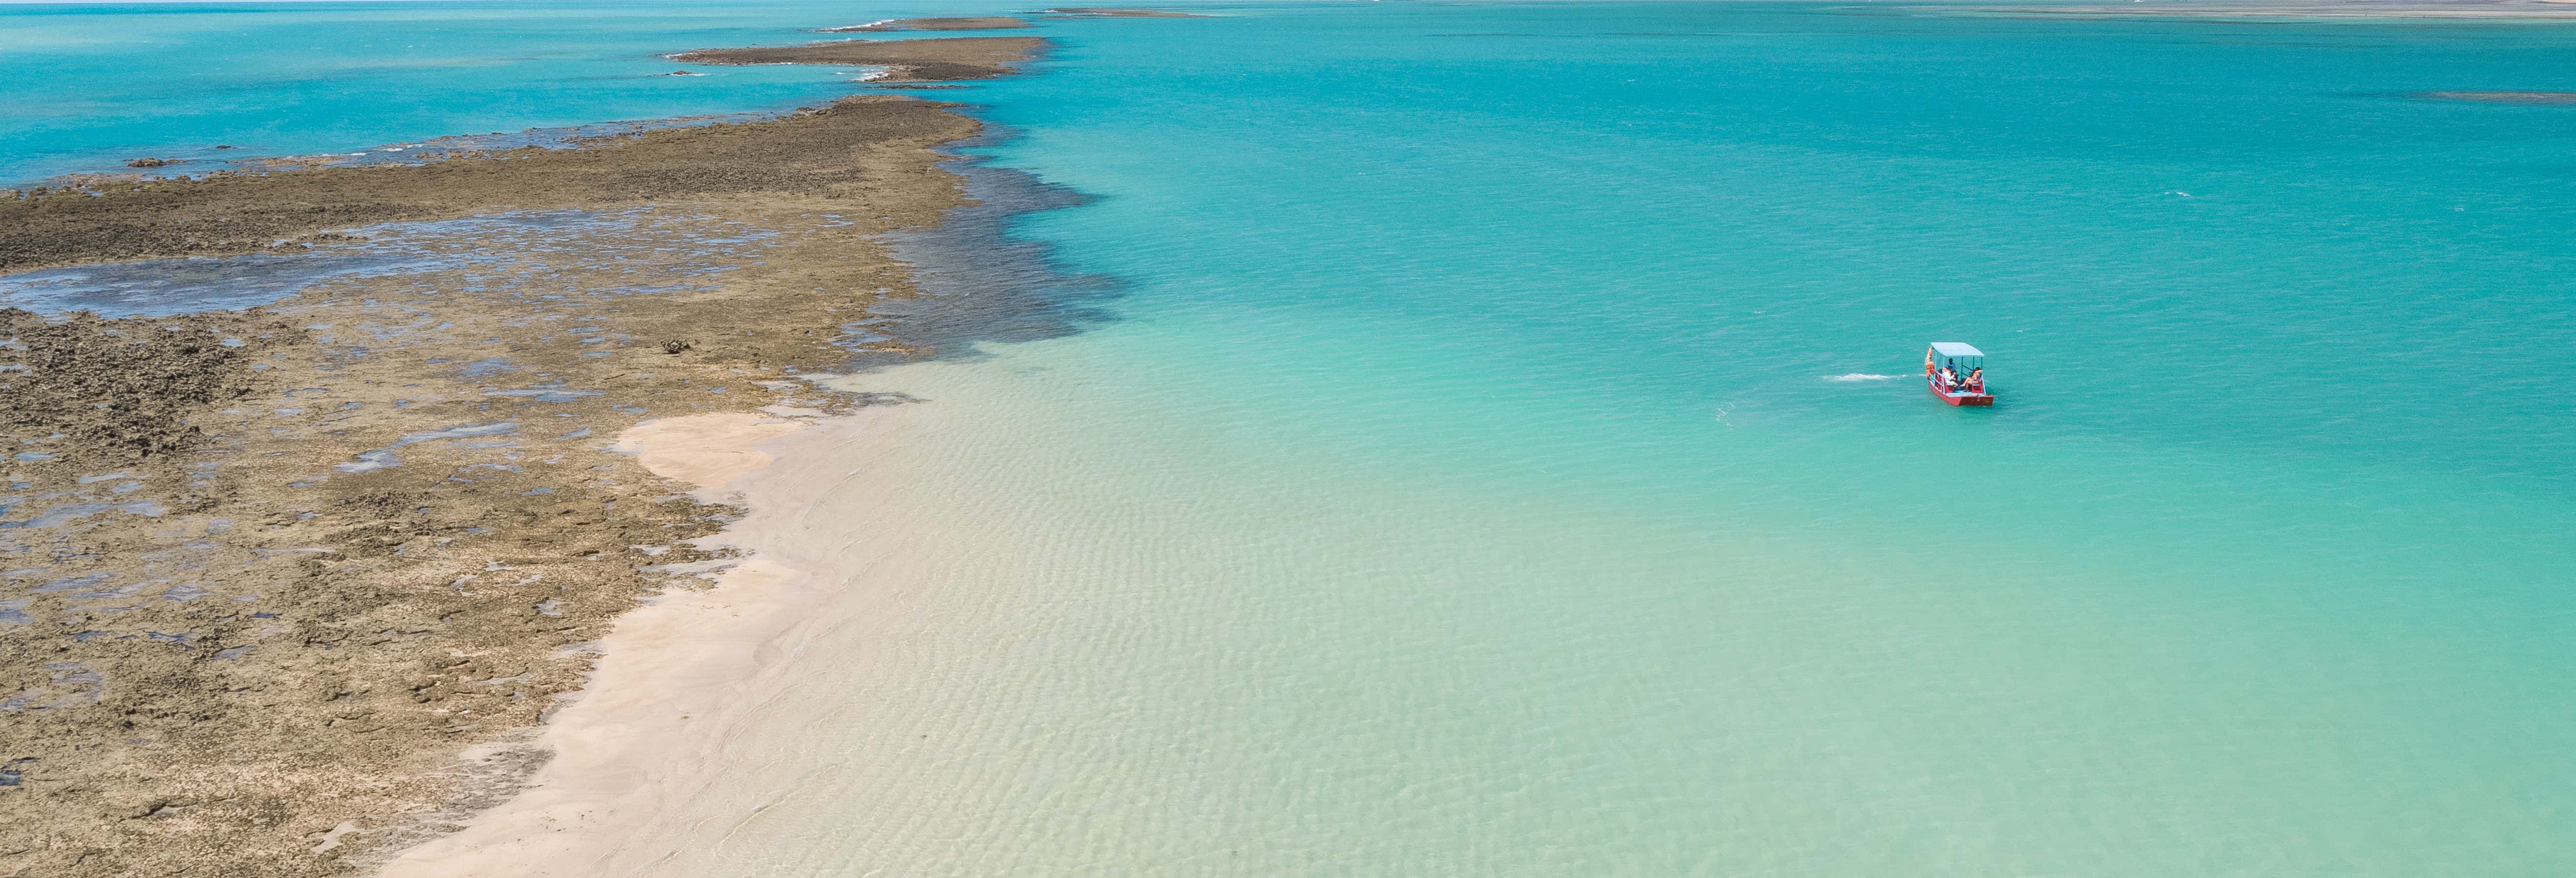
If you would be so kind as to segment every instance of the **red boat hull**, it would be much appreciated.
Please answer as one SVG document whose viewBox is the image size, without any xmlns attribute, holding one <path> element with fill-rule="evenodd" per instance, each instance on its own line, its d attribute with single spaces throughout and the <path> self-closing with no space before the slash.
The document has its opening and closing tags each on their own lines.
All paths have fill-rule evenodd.
<svg viewBox="0 0 2576 878">
<path fill-rule="evenodd" d="M 1934 381 L 1926 380 L 1927 391 L 1936 398 L 1952 406 L 1993 406 L 1995 397 L 1988 393 L 1975 393 L 1962 391 L 1953 393 L 1943 391 Z"/>
</svg>

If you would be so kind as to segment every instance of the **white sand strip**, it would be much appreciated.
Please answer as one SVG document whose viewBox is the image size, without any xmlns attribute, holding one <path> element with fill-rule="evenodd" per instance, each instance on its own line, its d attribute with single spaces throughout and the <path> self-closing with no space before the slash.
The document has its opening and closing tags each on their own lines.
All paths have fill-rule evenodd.
<svg viewBox="0 0 2576 878">
<path fill-rule="evenodd" d="M 657 820 L 718 779 L 712 754 L 724 729 L 756 700 L 761 678 L 777 674 L 800 646 L 815 617 L 807 611 L 844 586 L 845 579 L 801 569 L 796 559 L 769 550 L 727 571 L 709 590 L 674 591 L 618 620 L 589 686 L 550 720 L 538 740 L 556 754 L 518 797 L 479 818 L 465 830 L 407 851 L 380 873 L 395 878 L 446 876 L 589 876 L 630 870 L 664 852 L 646 836 Z M 658 475 L 690 482 L 704 495 L 723 495 L 738 480 L 775 460 L 761 445 L 811 427 L 751 413 L 721 413 L 646 422 L 621 435 L 620 441 Z M 718 540 L 741 547 L 743 534 L 728 532 Z"/>
</svg>

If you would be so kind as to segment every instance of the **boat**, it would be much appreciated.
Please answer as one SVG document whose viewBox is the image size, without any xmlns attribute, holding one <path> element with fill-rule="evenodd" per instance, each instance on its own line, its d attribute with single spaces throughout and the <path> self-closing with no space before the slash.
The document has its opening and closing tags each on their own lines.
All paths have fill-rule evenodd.
<svg viewBox="0 0 2576 878">
<path fill-rule="evenodd" d="M 1982 375 L 1983 353 L 1974 346 L 1961 342 L 1933 342 L 1926 352 L 1924 368 L 1928 391 L 1936 398 L 1952 406 L 1993 406 L 1995 399 Z M 1955 382 L 1945 377 L 1945 373 L 1959 377 Z M 1966 377 L 1973 373 L 1980 376 L 1972 382 Z"/>
</svg>

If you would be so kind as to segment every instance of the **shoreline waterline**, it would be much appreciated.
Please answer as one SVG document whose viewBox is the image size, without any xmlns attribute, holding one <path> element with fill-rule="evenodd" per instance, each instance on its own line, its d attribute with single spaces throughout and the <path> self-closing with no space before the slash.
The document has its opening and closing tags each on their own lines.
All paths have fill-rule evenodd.
<svg viewBox="0 0 2576 878">
<path fill-rule="evenodd" d="M 465 828 L 403 851 L 377 871 L 386 878 L 495 875 L 580 876 L 628 870 L 666 855 L 644 831 L 662 813 L 713 783 L 717 764 L 703 758 L 718 735 L 740 720 L 759 684 L 799 655 L 816 619 L 810 610 L 850 591 L 849 580 L 786 552 L 775 540 L 737 525 L 702 543 L 710 549 L 745 553 L 704 588 L 671 590 L 614 620 L 612 632 L 597 643 L 601 658 L 581 691 L 549 716 L 529 745 L 553 755 L 516 796 L 476 816 Z M 761 475 L 779 455 L 812 441 L 808 434 L 850 429 L 850 420 L 875 418 L 875 412 L 815 422 L 744 413 L 695 415 L 638 424 L 617 441 L 656 475 L 693 485 L 709 500 L 739 500 L 738 486 Z"/>
<path fill-rule="evenodd" d="M 90 607 L 69 650 L 125 650 L 277 693 L 308 741 L 384 741 L 366 709 L 465 736 L 564 697 L 562 714 L 471 752 L 484 795 L 417 822 L 463 832 L 406 850 L 338 791 L 281 793 L 275 862 L 439 875 L 1345 875 L 2162 876 L 2207 873 L 2544 876 L 2576 871 L 2576 695 L 2566 554 L 2576 535 L 2576 432 L 2556 391 L 2576 381 L 2562 272 L 2576 243 L 2530 232 L 2576 216 L 2558 180 L 2576 64 L 2565 29 L 2525 23 L 1960 14 L 1958 7 L 1639 2 L 1568 4 L 1267 4 L 1214 22 L 1125 25 L 1033 18 L 1065 47 L 1046 73 L 979 85 L 985 138 L 900 155 L 982 204 L 913 213 L 895 229 L 814 198 L 812 225 L 686 226 L 684 237 L 744 240 L 728 281 L 772 281 L 748 307 L 618 323 L 696 288 L 556 305 L 553 275 L 424 281 L 529 294 L 488 337 L 527 345 L 426 368 L 451 398 L 435 425 L 363 421 L 320 471 L 236 527 L 289 554 L 414 507 L 357 481 L 457 475 L 589 544 L 494 553 L 402 581 L 433 610 L 383 622 L 308 614 L 302 593 L 175 595 L 222 623 L 182 632 L 77 569 L 0 600 L 0 624 Z M 240 459 L 333 442 L 337 404 L 434 406 L 379 364 L 420 357 L 361 335 L 444 321 L 432 293 L 336 280 L 280 324 L 370 345 L 239 406 Z M 452 605 L 476 632 L 547 631 L 531 662 L 424 648 L 400 675 L 308 691 L 272 681 L 443 625 Z M 1964 339 L 1992 353 L 2007 404 L 1963 417 L 1915 387 L 1926 340 Z M 102 520 L 168 528 L 173 473 L 82 464 L 62 480 Z M 36 816 L 105 814 L 146 850 L 240 813 L 231 794 L 78 804 Z M 349 539 L 305 567 L 398 570 L 446 537 L 487 546 L 533 529 L 516 516 L 391 544 Z M 557 595 L 575 574 L 637 570 L 688 578 L 630 621 Z M 862 347 L 701 362 L 784 323 L 775 304 L 842 285 L 785 335 Z M 71 794 L 81 762 L 0 763 L 0 811 Z M 607 481 L 619 514 L 721 501 L 723 517 L 641 534 L 596 533 Z M 221 642 L 282 607 L 296 638 Z M 363 399 L 308 392 L 352 373 L 388 380 Z M 164 327 L 121 323 L 95 331 L 107 352 Z M 598 681 L 523 677 L 599 658 Z M 630 366 L 669 385 L 658 398 L 624 394 Z M 144 674 L 106 669 L 111 709 Z M 2439 374 L 2442 393 L 2401 393 L 2392 379 Z"/>
<path fill-rule="evenodd" d="M 909 393 L 916 370 L 948 365 L 948 358 L 861 348 L 843 373 L 810 373 L 803 378 L 827 393 L 863 402 L 855 411 L 826 415 L 733 412 L 647 421 L 618 436 L 616 447 L 659 476 L 694 485 L 698 501 L 743 509 L 743 516 L 696 544 L 704 551 L 741 560 L 702 590 L 674 591 L 617 619 L 613 633 L 598 642 L 599 671 L 527 741 L 488 758 L 509 759 L 526 752 L 555 754 L 515 795 L 465 823 L 462 829 L 400 852 L 382 868 L 388 878 L 514 874 L 575 876 L 644 869 L 688 856 L 665 843 L 722 814 L 689 810 L 695 796 L 724 785 L 715 755 L 753 712 L 795 695 L 780 688 L 804 671 L 795 662 L 841 662 L 810 651 L 815 638 L 893 622 L 911 580 L 871 562 L 815 561 L 864 537 L 833 529 L 814 510 L 832 502 L 862 502 L 885 493 L 849 479 L 905 444 L 947 444 L 940 405 Z M 862 342 L 888 330 L 907 345 L 952 354 L 971 354 L 986 345 L 1061 338 L 1111 318 L 1097 302 L 1117 289 L 1110 279 L 1067 274 L 1054 264 L 1047 244 L 1013 237 L 1008 227 L 1016 218 L 1084 203 L 1080 194 L 965 152 L 1009 141 L 1014 132 L 990 127 L 974 137 L 941 145 L 942 168 L 959 177 L 966 201 L 932 224 L 888 233 L 889 252 L 907 267 L 913 296 L 876 303 L 864 321 L 846 326 Z M 749 820 L 768 806 L 752 804 L 727 813 Z"/>
<path fill-rule="evenodd" d="M 2567 534 L 2563 427 L 2536 423 L 2531 377 L 2565 372 L 2529 342 L 2547 332 L 2558 243 L 2504 234 L 2566 213 L 2563 203 L 2509 197 L 2552 152 L 2544 110 L 2371 100 L 2358 118 L 2348 97 L 2451 88 L 2564 88 L 2443 28 L 1973 20 L 1743 5 L 1438 8 L 1378 4 L 1243 20 L 1191 41 L 1090 40 L 1057 75 L 1002 85 L 994 118 L 1031 132 L 996 153 L 1103 199 L 1029 224 L 1089 269 L 1133 279 L 1129 320 L 1076 339 L 1010 347 L 987 360 L 891 370 L 853 386 L 926 398 L 913 440 L 860 444 L 771 495 L 817 559 L 868 568 L 904 608 L 823 640 L 723 750 L 724 781 L 672 812 L 652 874 L 1230 874 L 2162 875 L 2223 868 L 2409 875 L 2564 863 L 2562 800 L 2564 591 L 2548 550 Z M 2009 365 L 2013 405 L 1961 419 L 1910 383 L 1924 339 L 1977 341 Z M 2465 379 L 2457 396 L 2388 406 L 2370 344 L 2417 337 Z M 2135 380 L 2141 351 L 2188 350 L 2209 389 Z M 2432 440 L 2402 465 L 2375 451 L 2357 426 Z M 2536 53 L 2556 51 L 2539 28 L 2478 26 Z M 2131 71 L 2095 79 L 1994 75 L 1995 71 Z"/>
<path fill-rule="evenodd" d="M 58 791 L 0 802 L 43 845 L 8 854 L 68 874 L 200 867 L 253 858 L 325 874 L 372 865 L 514 796 L 547 753 L 526 744 L 561 695 L 583 688 L 597 633 L 669 581 L 717 566 L 690 539 L 724 526 L 723 497 L 671 495 L 659 472 L 716 481 L 759 463 L 753 451 L 719 461 L 671 439 L 638 457 L 609 453 L 596 435 L 691 411 L 821 414 L 885 402 L 817 392 L 801 372 L 969 351 L 983 339 L 970 319 L 914 336 L 906 316 L 870 316 L 870 308 L 913 294 L 913 268 L 891 255 L 891 232 L 939 225 L 966 196 L 943 145 L 971 142 L 984 125 L 946 103 L 864 93 L 782 116 L 690 126 L 642 124 L 560 148 L 451 151 L 430 162 L 149 179 L 83 177 L 83 188 L 0 200 L 0 265 L 36 271 L 10 290 L 33 307 L 124 307 L 147 315 L 108 321 L 1 309 L 27 358 L 0 381 L 102 392 L 89 368 L 153 376 L 146 406 L 57 405 L 59 393 L 0 393 L 14 439 L 51 446 L 10 460 L 12 487 L 47 492 L 23 508 L 47 529 L 14 531 L 0 551 L 24 552 L 38 535 L 89 550 L 8 572 L 31 596 L 2 595 L 11 653 L 81 670 L 18 696 L 74 707 L 9 727 L 10 785 Z M 940 45 L 924 78 L 1011 73 L 1041 40 Z M 156 571 L 205 578 L 130 605 L 103 604 L 173 580 Z M 174 283 L 202 293 L 176 313 L 148 308 Z M 699 438 L 719 444 L 770 429 L 766 415 Z M 136 824 L 116 815 L 135 808 L 187 819 Z M 92 492 L 121 501 L 98 516 L 82 503 Z M 874 50 L 900 59 L 915 42 L 887 39 Z M 116 717 L 188 717 L 171 728 Z M 254 529 L 231 523 L 292 509 Z M 123 465 L 120 483 L 88 478 Z M 82 592 L 44 582 L 110 584 Z"/>
</svg>

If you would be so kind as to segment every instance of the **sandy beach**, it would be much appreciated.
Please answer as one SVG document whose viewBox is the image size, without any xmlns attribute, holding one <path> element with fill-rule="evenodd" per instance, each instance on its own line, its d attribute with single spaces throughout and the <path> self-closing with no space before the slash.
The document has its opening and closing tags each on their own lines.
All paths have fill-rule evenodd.
<svg viewBox="0 0 2576 878">
<path fill-rule="evenodd" d="M 1664 876 L 1751 878 L 2576 875 L 2576 619 L 2564 546 L 2576 545 L 2576 330 L 2570 223 L 2576 39 L 2542 2 L 2051 0 L 2044 6 L 1680 2 L 1274 4 L 1207 11 L 357 2 L 36 4 L 0 16 L 19 75 L 1 122 L 0 430 L 0 878 L 489 878 Z M 1996 406 L 1946 406 L 1906 378 L 1941 340 L 1983 350 Z"/>
<path fill-rule="evenodd" d="M 705 757 L 711 732 L 733 728 L 763 678 L 800 652 L 800 629 L 816 622 L 815 610 L 848 583 L 776 545 L 753 546 L 727 542 L 724 548 L 755 553 L 704 590 L 674 592 L 622 617 L 600 645 L 604 659 L 581 693 L 551 719 L 534 745 L 556 755 L 519 795 L 461 830 L 406 852 L 379 873 L 386 876 L 593 875 L 627 870 L 670 853 L 642 830 L 710 784 L 721 764 Z M 618 441 L 656 475 L 691 485 L 707 502 L 742 502 L 733 485 L 775 459 L 763 448 L 809 428 L 807 423 L 736 411 L 647 422 L 627 431 Z M 507 759 L 502 753 L 468 753 L 468 760 Z M 818 475 L 802 466 L 788 478 L 806 480 Z"/>
<path fill-rule="evenodd" d="M 0 199 L 0 265 L 40 294 L 77 305 L 121 283 L 198 284 L 206 277 L 304 283 L 300 294 L 245 310 L 220 300 L 164 316 L 54 320 L 7 310 L 0 428 L 22 449 L 7 461 L 0 540 L 11 585 L 32 596 L 0 604 L 14 629 L 0 692 L 30 708 L 0 729 L 14 794 L 0 800 L 0 875 L 352 874 L 513 796 L 558 751 L 528 734 L 586 681 L 606 635 L 648 643 L 682 619 L 727 615 L 753 590 L 811 587 L 774 559 L 735 566 L 734 549 L 699 542 L 742 514 L 721 487 L 763 460 L 747 447 L 818 418 L 901 399 L 821 390 L 799 378 L 864 354 L 923 356 L 941 351 L 867 315 L 871 306 L 914 294 L 907 267 L 887 253 L 885 232 L 933 225 L 966 197 L 932 148 L 976 134 L 979 124 L 937 103 L 876 94 L 750 122 L 655 128 L 561 148 L 457 152 L 428 161 L 165 178 L 107 175 L 76 178 Z M 1042 45 L 1025 39 L 873 42 L 867 59 L 928 81 L 1002 76 Z M 710 676 L 728 673 L 716 653 L 639 649 L 665 660 Z M 564 768 L 612 782 L 609 748 L 585 746 Z"/>
<path fill-rule="evenodd" d="M 589 875 L 625 872 L 670 856 L 667 819 L 715 782 L 725 763 L 710 757 L 725 731 L 740 727 L 745 711 L 777 692 L 760 684 L 785 672 L 814 627 L 838 615 L 815 612 L 849 591 L 849 577 L 799 556 L 792 542 L 761 538 L 799 529 L 754 527 L 735 532 L 749 542 L 724 541 L 724 548 L 753 556 L 704 590 L 674 593 L 622 617 L 601 644 L 604 659 L 581 694 L 551 719 L 534 744 L 558 755 L 530 779 L 527 790 L 459 831 L 406 852 L 378 873 L 386 876 Z M 791 434 L 855 429 L 849 420 L 821 428 L 749 413 L 724 413 L 647 422 L 620 437 L 655 474 L 694 485 L 709 501 L 744 501 L 734 486 L 775 459 L 764 447 L 792 446 L 809 452 L 815 439 Z M 779 485 L 840 483 L 809 465 L 814 457 L 785 450 L 800 466 L 763 473 L 760 506 L 775 505 Z M 507 758 L 499 754 L 469 754 L 469 758 Z"/>
<path fill-rule="evenodd" d="M 833 415 L 778 420 L 755 413 L 709 414 L 641 424 L 620 438 L 648 467 L 743 509 L 738 522 L 701 542 L 748 559 L 704 590 L 673 594 L 621 617 L 602 642 L 598 671 L 531 743 L 558 755 L 528 778 L 526 790 L 455 832 L 404 852 L 380 872 L 388 878 L 531 876 L 1010 872 L 1002 861 L 971 865 L 988 850 L 969 838 L 1048 848 L 1086 837 L 1131 841 L 1076 810 L 1045 810 L 1048 768 L 1127 772 L 1160 762 L 1148 753 L 1112 756 L 1118 745 L 1098 727 L 1126 719 L 1074 708 L 1074 692 L 1016 677 L 1029 651 L 1078 647 L 1055 630 L 1072 604 L 1116 616 L 1121 604 L 1035 576 L 1062 547 L 995 552 L 1066 499 L 1043 490 L 1025 496 L 988 490 L 989 471 L 962 478 L 954 468 L 1043 442 L 1044 433 L 1004 435 L 994 427 L 1023 417 L 1054 428 L 1079 411 L 1029 405 L 1082 380 L 1072 375 L 1032 382 L 1015 376 L 1052 359 L 1027 355 L 1073 341 L 1018 346 L 985 360 L 914 363 L 824 382 L 853 396 L 918 390 L 935 397 L 925 404 L 869 407 Z M 863 839 L 849 861 L 781 840 L 809 836 L 821 825 Z M 1124 668 L 1059 665 L 1071 677 L 1123 677 Z M 1191 697 L 1185 690 L 1147 698 L 1154 703 Z"/>
</svg>

